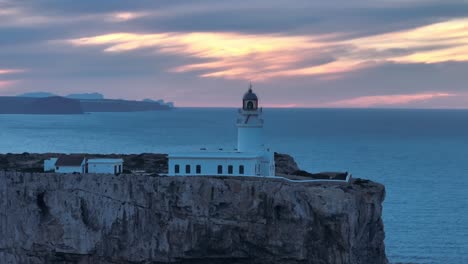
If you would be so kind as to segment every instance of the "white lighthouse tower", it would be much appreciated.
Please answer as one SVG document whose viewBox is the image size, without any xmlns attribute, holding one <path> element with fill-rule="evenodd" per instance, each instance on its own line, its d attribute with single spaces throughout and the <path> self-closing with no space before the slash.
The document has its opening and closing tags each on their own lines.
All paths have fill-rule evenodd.
<svg viewBox="0 0 468 264">
<path fill-rule="evenodd" d="M 200 148 L 199 152 L 179 153 L 173 153 L 169 154 L 169 170 L 168 175 L 175 176 L 203 175 L 207 176 L 214 175 L 237 176 L 275 176 L 275 166 L 274 153 L 270 149 L 265 147 L 263 139 L 263 125 L 262 110 L 259 106 L 258 102 L 258 98 L 252 90 L 252 85 L 250 85 L 249 90 L 244 94 L 242 107 L 239 111 L 239 118 L 237 119 L 238 137 L 237 149 L 228 150 L 221 148 L 212 151 L 206 148 Z"/>
<path fill-rule="evenodd" d="M 241 109 L 239 109 L 239 118 L 237 119 L 238 135 L 238 145 L 237 147 L 239 152 L 261 152 L 265 151 L 265 148 L 263 138 L 263 125 L 264 121 L 262 117 L 262 108 L 259 108 L 258 99 L 257 95 L 252 91 L 252 86 L 250 83 L 249 90 L 243 95 L 243 104 Z"/>
</svg>

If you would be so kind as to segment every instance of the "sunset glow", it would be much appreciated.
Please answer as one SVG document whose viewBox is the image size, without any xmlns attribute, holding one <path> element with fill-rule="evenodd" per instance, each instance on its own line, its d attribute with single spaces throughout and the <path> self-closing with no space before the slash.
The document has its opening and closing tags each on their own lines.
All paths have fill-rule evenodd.
<svg viewBox="0 0 468 264">
<path fill-rule="evenodd" d="M 468 19 L 458 19 L 429 25 L 409 30 L 384 34 L 351 40 L 346 43 L 357 46 L 357 56 L 364 56 L 370 51 L 375 51 L 374 58 L 402 63 L 435 63 L 449 61 L 468 61 Z M 391 55 L 392 50 L 400 50 L 404 55 Z M 388 50 L 391 54 L 385 54 Z"/>
<path fill-rule="evenodd" d="M 341 100 L 333 102 L 320 105 L 318 106 L 323 107 L 356 108 L 366 108 L 378 106 L 386 106 L 407 104 L 413 102 L 428 100 L 436 98 L 445 97 L 455 96 L 454 94 L 444 93 L 422 93 L 420 94 L 404 94 L 392 95 L 370 96 L 358 97 L 356 98 Z"/>
<path fill-rule="evenodd" d="M 181 106 L 239 106 L 233 98 L 243 93 L 250 81 L 259 92 L 268 94 L 266 105 L 281 107 L 343 107 L 342 104 L 360 107 L 468 108 L 468 97 L 466 82 L 468 67 L 468 3 L 462 0 L 444 1 L 421 0 L 405 1 L 339 1 L 335 3 L 315 1 L 278 1 L 256 0 L 240 2 L 205 0 L 195 2 L 179 1 L 119 1 L 111 3 L 104 1 L 32 1 L 0 0 L 0 79 L 8 89 L 1 89 L 4 95 L 42 91 L 63 95 L 70 93 L 102 93 L 105 97 L 117 99 L 124 98 L 136 100 L 148 99 L 172 101 Z"/>
<path fill-rule="evenodd" d="M 67 42 L 75 46 L 102 46 L 105 52 L 121 53 L 144 48 L 150 48 L 159 53 L 175 55 L 179 54 L 204 60 L 205 62 L 184 65 L 170 70 L 176 72 L 202 71 L 199 76 L 204 77 L 220 77 L 230 79 L 263 80 L 279 77 L 317 75 L 324 75 L 349 72 L 376 65 L 382 62 L 411 63 L 432 63 L 448 61 L 468 61 L 468 19 L 460 19 L 434 24 L 404 31 L 377 35 L 361 38 L 338 40 L 325 35 L 311 36 L 265 35 L 250 35 L 238 33 L 174 33 L 146 34 L 114 33 L 68 40 Z M 310 64 L 304 63 L 324 55 L 334 58 L 333 62 Z M 392 52 L 399 49 L 399 53 Z"/>
<path fill-rule="evenodd" d="M 3 88 L 4 88 L 13 84 L 15 82 L 13 81 L 6 81 L 0 80 L 0 89 Z"/>
</svg>

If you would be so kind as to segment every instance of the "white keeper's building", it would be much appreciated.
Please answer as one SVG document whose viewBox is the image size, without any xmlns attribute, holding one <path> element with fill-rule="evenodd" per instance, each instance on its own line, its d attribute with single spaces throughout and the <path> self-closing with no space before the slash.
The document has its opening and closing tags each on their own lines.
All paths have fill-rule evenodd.
<svg viewBox="0 0 468 264">
<path fill-rule="evenodd" d="M 173 153 L 169 154 L 169 176 L 212 176 L 216 175 L 233 176 L 275 176 L 275 169 L 274 152 L 265 146 L 263 138 L 263 127 L 262 108 L 259 108 L 258 99 L 251 86 L 245 96 L 244 94 L 242 107 L 239 111 L 239 116 L 237 120 L 238 135 L 237 144 L 237 148 L 232 151 L 226 151 L 222 150 L 214 151 L 208 151 L 203 148 L 199 151 L 186 153 Z"/>
<path fill-rule="evenodd" d="M 80 173 L 84 174 L 88 173 L 105 174 L 113 174 L 117 175 L 123 172 L 123 159 L 117 159 L 95 158 L 89 159 L 82 155 L 65 155 L 58 158 L 53 157 L 44 161 L 44 172 L 67 173 Z"/>
</svg>

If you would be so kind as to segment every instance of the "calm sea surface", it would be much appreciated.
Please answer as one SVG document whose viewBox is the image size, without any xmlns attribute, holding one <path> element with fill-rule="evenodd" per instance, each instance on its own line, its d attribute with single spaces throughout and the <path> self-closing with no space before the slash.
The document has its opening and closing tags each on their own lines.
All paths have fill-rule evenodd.
<svg viewBox="0 0 468 264">
<path fill-rule="evenodd" d="M 386 184 L 387 196 L 384 205 L 384 215 L 387 254 L 391 263 L 434 263 L 453 264 L 468 263 L 468 111 L 434 110 L 346 110 L 324 109 L 265 109 L 264 113 L 266 142 L 276 151 L 292 154 L 302 168 L 312 171 L 322 171 L 339 170 L 352 172 L 355 177 L 367 178 Z M 235 109 L 191 109 L 187 108 L 170 111 L 134 113 L 95 113 L 83 115 L 57 116 L 25 115 L 0 115 L 0 153 L 47 152 L 129 153 L 183 151 L 197 150 L 201 147 L 216 148 L 234 148 L 236 143 L 236 129 L 234 125 L 237 113 Z"/>
</svg>

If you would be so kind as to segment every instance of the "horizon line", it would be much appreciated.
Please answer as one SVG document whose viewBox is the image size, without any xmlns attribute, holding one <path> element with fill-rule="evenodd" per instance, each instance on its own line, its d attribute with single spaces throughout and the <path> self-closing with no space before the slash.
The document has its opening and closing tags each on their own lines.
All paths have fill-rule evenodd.
<svg viewBox="0 0 468 264">
<path fill-rule="evenodd" d="M 321 109 L 325 110 L 327 109 L 350 110 L 468 110 L 468 107 L 464 108 L 455 108 L 435 107 L 429 108 L 417 107 L 361 107 L 313 107 L 315 106 L 307 107 L 270 107 L 260 107 L 267 109 Z M 238 109 L 242 107 L 228 106 L 175 106 L 174 109 L 181 108 L 203 108 L 224 109 Z"/>
</svg>

